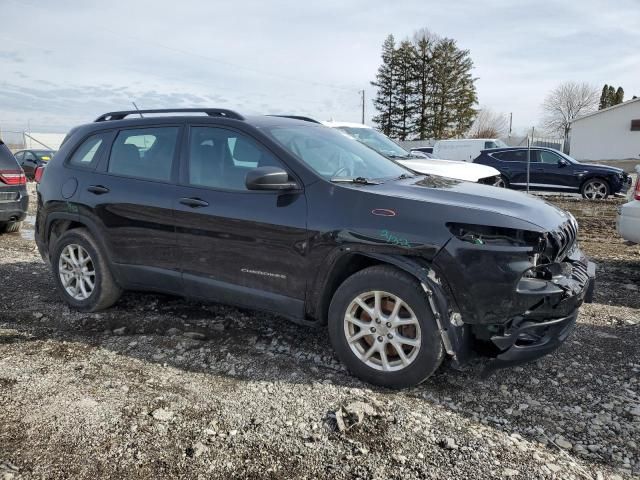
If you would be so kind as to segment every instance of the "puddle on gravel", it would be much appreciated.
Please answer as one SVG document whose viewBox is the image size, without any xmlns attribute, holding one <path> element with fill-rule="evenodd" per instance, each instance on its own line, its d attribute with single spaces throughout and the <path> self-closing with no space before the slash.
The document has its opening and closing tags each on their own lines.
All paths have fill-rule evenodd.
<svg viewBox="0 0 640 480">
<path fill-rule="evenodd" d="M 35 230 L 34 232 L 36 216 L 34 215 L 27 215 L 23 223 L 20 233 L 21 237 L 26 240 L 33 241 L 35 240 Z"/>
</svg>

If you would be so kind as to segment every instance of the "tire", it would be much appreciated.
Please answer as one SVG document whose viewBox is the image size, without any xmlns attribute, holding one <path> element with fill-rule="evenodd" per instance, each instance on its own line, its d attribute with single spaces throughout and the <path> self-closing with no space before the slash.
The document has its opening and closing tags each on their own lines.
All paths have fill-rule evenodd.
<svg viewBox="0 0 640 480">
<path fill-rule="evenodd" d="M 62 236 L 58 238 L 53 248 L 51 259 L 52 268 L 57 289 L 64 301 L 77 310 L 84 312 L 94 312 L 106 309 L 114 304 L 121 297 L 122 289 L 117 285 L 109 268 L 105 255 L 87 230 L 83 229 L 73 229 L 65 232 Z M 89 273 L 83 274 L 85 278 L 92 278 L 93 288 L 85 281 L 78 281 L 77 276 L 81 271 L 78 266 L 79 262 L 72 262 L 82 258 L 86 259 L 84 264 L 88 272 L 93 271 L 93 276 Z M 60 267 L 65 267 L 65 270 L 76 272 L 65 275 L 60 272 Z M 69 274 L 72 278 L 65 287 L 63 277 L 69 278 Z M 79 296 L 73 296 L 69 290 L 74 290 Z M 82 251 L 89 257 L 89 261 L 83 256 Z M 74 271 L 72 265 L 76 267 Z"/>
<path fill-rule="evenodd" d="M 6 222 L 8 223 L 0 224 L 0 232 L 9 233 L 15 233 L 19 232 L 22 226 L 22 222 Z"/>
<path fill-rule="evenodd" d="M 582 197 L 588 200 L 604 200 L 609 196 L 610 192 L 610 188 L 609 184 L 606 180 L 599 178 L 593 178 L 588 180 L 582 185 L 581 190 Z"/>
<path fill-rule="evenodd" d="M 500 175 L 499 178 L 493 186 L 500 188 L 509 188 L 509 184 L 508 180 L 504 175 Z"/>
<path fill-rule="evenodd" d="M 417 385 L 433 374 L 440 365 L 445 355 L 438 328 L 425 293 L 416 279 L 408 274 L 390 266 L 373 266 L 356 273 L 343 282 L 334 295 L 329 308 L 328 323 L 330 337 L 334 350 L 352 374 L 367 382 L 377 385 L 396 389 Z M 376 302 L 375 292 L 379 292 L 381 309 L 383 317 L 379 323 L 374 320 L 355 299 L 363 300 L 366 306 L 374 306 Z M 399 318 L 403 323 L 414 322 L 410 324 L 389 328 L 386 320 L 390 320 L 390 312 L 397 302 L 397 298 L 402 301 Z M 406 363 L 401 359 L 397 349 L 394 345 L 401 344 Z M 366 327 L 361 328 L 346 318 L 348 314 Z M 367 360 L 363 359 L 371 348 L 378 348 Z M 360 338 L 349 343 L 346 335 Z M 408 340 L 414 340 L 415 346 L 404 344 Z M 385 370 L 382 352 L 388 362 Z M 375 333 L 370 332 L 372 327 L 376 329 Z"/>
</svg>

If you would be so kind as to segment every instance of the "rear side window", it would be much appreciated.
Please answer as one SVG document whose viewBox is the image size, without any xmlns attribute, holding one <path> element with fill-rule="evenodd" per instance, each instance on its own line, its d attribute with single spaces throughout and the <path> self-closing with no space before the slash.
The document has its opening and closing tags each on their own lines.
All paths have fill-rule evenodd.
<svg viewBox="0 0 640 480">
<path fill-rule="evenodd" d="M 109 160 L 108 172 L 121 175 L 144 179 L 162 181 L 170 181 L 172 166 L 175 154 L 179 130 L 179 127 L 154 127 L 150 128 L 143 128 L 120 130 L 113 144 Z"/>
<path fill-rule="evenodd" d="M 89 137 L 77 148 L 69 160 L 69 164 L 79 167 L 86 168 L 94 168 L 98 159 L 98 153 L 106 142 L 107 133 L 99 133 Z"/>
<path fill-rule="evenodd" d="M 20 168 L 17 163 L 13 155 L 9 149 L 4 143 L 0 142 L 0 170 L 15 170 Z"/>
<path fill-rule="evenodd" d="M 516 150 L 514 151 L 509 151 L 493 153 L 492 156 L 497 159 L 502 161 L 513 162 L 527 162 L 527 150 Z M 533 153 L 532 151 L 531 161 L 535 161 Z"/>
</svg>

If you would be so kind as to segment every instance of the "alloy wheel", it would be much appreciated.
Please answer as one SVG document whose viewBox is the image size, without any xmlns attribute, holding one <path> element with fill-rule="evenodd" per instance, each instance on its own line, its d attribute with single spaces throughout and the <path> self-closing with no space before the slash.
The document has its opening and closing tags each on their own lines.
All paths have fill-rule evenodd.
<svg viewBox="0 0 640 480">
<path fill-rule="evenodd" d="M 350 348 L 357 358 L 371 368 L 384 371 L 396 371 L 404 369 L 416 359 L 421 345 L 421 330 L 419 322 L 413 310 L 399 296 L 381 291 L 370 291 L 359 295 L 349 304 L 344 317 L 344 334 Z"/>
<path fill-rule="evenodd" d="M 96 274 L 94 265 L 89 253 L 82 246 L 75 244 L 69 244 L 61 252 L 58 265 L 58 270 L 61 283 L 67 294 L 76 300 L 82 301 L 88 299 L 94 291 Z"/>
<path fill-rule="evenodd" d="M 584 196 L 588 199 L 593 200 L 602 199 L 606 198 L 607 194 L 607 186 L 603 182 L 599 181 L 590 181 L 585 187 L 584 192 Z"/>
</svg>

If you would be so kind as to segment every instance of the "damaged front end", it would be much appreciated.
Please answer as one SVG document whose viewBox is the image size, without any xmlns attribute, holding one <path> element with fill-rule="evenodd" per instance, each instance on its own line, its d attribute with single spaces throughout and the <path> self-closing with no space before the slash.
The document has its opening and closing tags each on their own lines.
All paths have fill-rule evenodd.
<svg viewBox="0 0 640 480">
<path fill-rule="evenodd" d="M 494 358 L 490 365 L 491 369 L 527 362 L 538 358 L 552 351 L 565 341 L 574 327 L 581 303 L 592 301 L 595 282 L 595 265 L 587 260 L 577 246 L 577 222 L 572 217 L 553 232 L 539 232 L 482 226 L 454 224 L 447 225 L 454 236 L 433 262 L 439 271 L 445 272 L 467 333 L 474 340 L 466 343 L 475 351 Z M 460 357 L 470 357 L 463 351 Z"/>
</svg>

